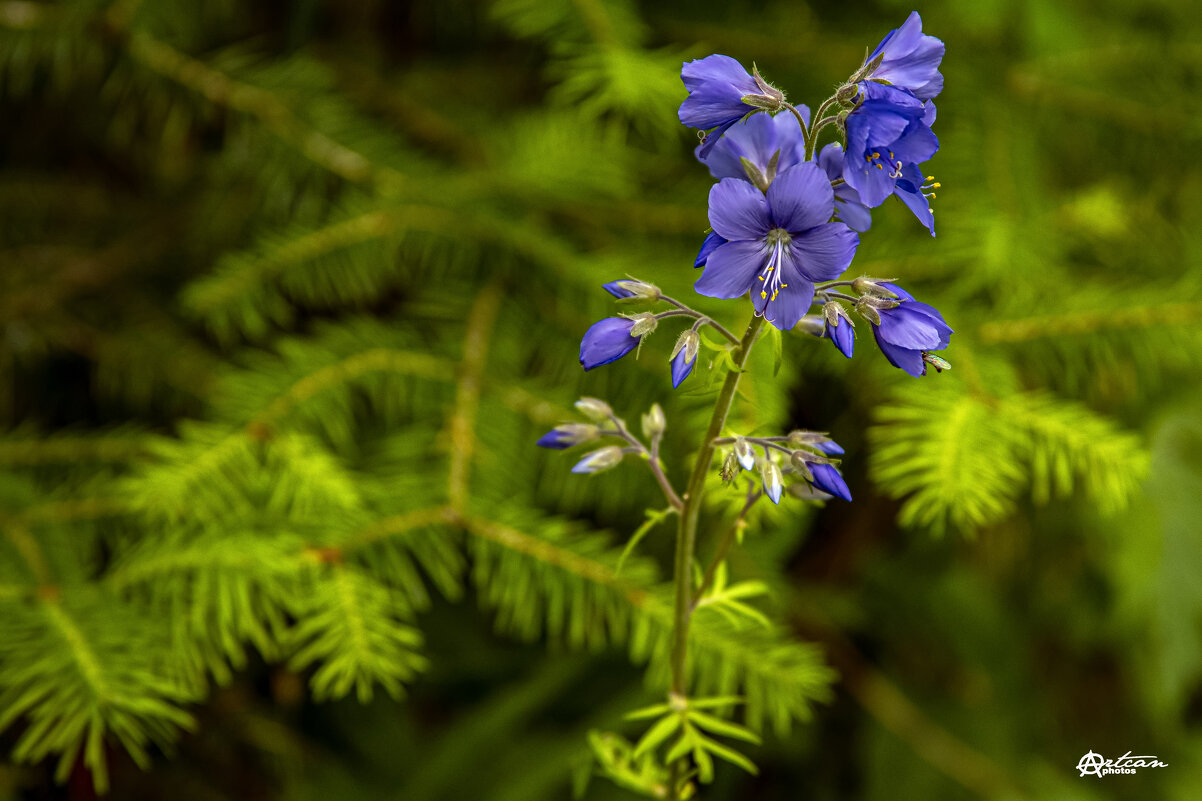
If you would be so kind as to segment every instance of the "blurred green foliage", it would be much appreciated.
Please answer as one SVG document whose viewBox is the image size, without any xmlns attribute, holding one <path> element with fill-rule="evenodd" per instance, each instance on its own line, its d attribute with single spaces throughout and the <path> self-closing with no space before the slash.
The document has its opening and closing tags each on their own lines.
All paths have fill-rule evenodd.
<svg viewBox="0 0 1202 801">
<path fill-rule="evenodd" d="M 669 411 L 669 472 L 683 476 L 713 392 L 703 368 L 675 395 L 666 380 L 672 333 L 654 335 L 639 357 L 584 375 L 574 359 L 580 333 L 612 308 L 598 284 L 631 273 L 687 297 L 709 181 L 677 119 L 680 61 L 720 51 L 757 65 L 796 102 L 818 103 L 910 5 L 590 0 L 251 2 L 0 0 L 0 577 L 0 741 L 15 761 L 0 768 L 0 798 L 83 798 L 108 785 L 114 798 L 415 799 L 561 799 L 589 765 L 589 729 L 632 730 L 621 714 L 662 698 L 671 525 L 654 528 L 618 572 L 618 554 L 657 494 L 635 469 L 584 479 L 532 443 L 584 394 L 606 397 L 630 420 L 657 400 Z M 915 382 L 874 355 L 866 328 L 853 362 L 801 335 L 785 337 L 785 369 L 748 382 L 743 424 L 826 429 L 844 445 L 853 505 L 758 510 L 731 573 L 773 587 L 771 630 L 745 630 L 700 615 L 693 645 L 699 691 L 748 695 L 747 724 L 766 729 L 758 779 L 722 768 L 706 798 L 931 798 L 1196 799 L 1202 790 L 1202 358 L 1200 96 L 1202 18 L 1188 1 L 991 2 L 920 7 L 925 29 L 946 41 L 934 241 L 898 206 L 879 210 L 852 269 L 904 281 L 955 326 L 950 371 Z M 1131 777 L 1078 778 L 1074 764 L 1087 751 L 1155 753 L 1170 766 Z M 743 324 L 739 304 L 694 300 L 729 326 Z M 731 510 L 716 492 L 702 556 Z M 589 798 L 628 797 L 594 778 Z"/>
</svg>

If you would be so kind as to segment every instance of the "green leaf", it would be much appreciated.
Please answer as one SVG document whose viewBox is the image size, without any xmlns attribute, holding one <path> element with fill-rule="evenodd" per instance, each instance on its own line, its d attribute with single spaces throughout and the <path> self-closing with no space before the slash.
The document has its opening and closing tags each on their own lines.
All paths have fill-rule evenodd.
<svg viewBox="0 0 1202 801">
<path fill-rule="evenodd" d="M 663 718 L 646 732 L 636 745 L 632 757 L 637 758 L 655 749 L 680 727 L 682 721 L 678 713 L 673 712 L 672 714 Z"/>
<path fill-rule="evenodd" d="M 761 741 L 757 735 L 745 727 L 690 708 L 687 713 L 688 719 L 701 728 L 712 733 L 746 741 L 758 745 Z"/>
</svg>

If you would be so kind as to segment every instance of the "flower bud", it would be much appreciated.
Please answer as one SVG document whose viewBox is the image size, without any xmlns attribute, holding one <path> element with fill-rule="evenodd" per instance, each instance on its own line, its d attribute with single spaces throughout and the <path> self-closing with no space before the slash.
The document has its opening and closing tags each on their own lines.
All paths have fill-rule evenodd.
<svg viewBox="0 0 1202 801">
<path fill-rule="evenodd" d="M 658 325 L 658 321 L 655 315 L 649 312 L 644 312 L 634 315 L 625 315 L 634 322 L 630 332 L 630 337 L 642 337 L 654 331 Z"/>
<path fill-rule="evenodd" d="M 735 440 L 734 447 L 734 453 L 740 464 L 744 469 L 749 470 L 753 469 L 755 465 L 755 456 L 751 445 L 744 438 L 740 437 Z"/>
<path fill-rule="evenodd" d="M 740 464 L 733 450 L 726 455 L 721 468 L 720 475 L 723 481 L 727 483 L 733 482 L 739 472 Z"/>
<path fill-rule="evenodd" d="M 564 449 L 579 444 L 597 439 L 600 431 L 596 425 L 581 423 L 566 423 L 557 426 L 538 440 L 537 445 L 548 448 L 557 449 Z"/>
<path fill-rule="evenodd" d="M 603 288 L 616 298 L 621 299 L 635 298 L 640 299 L 658 299 L 661 295 L 660 289 L 655 285 L 636 279 L 623 279 L 603 284 Z"/>
<path fill-rule="evenodd" d="M 867 302 L 870 299 L 866 296 L 862 296 L 856 303 L 856 311 L 863 317 L 873 324 L 879 326 L 881 322 L 881 318 L 877 309 Z"/>
<path fill-rule="evenodd" d="M 770 459 L 763 459 L 760 465 L 761 478 L 764 491 L 775 504 L 779 504 L 783 489 L 783 477 L 779 467 Z"/>
<path fill-rule="evenodd" d="M 859 93 L 859 87 L 854 83 L 849 83 L 840 87 L 836 93 L 836 99 L 841 103 L 846 103 L 852 101 Z"/>
<path fill-rule="evenodd" d="M 623 449 L 618 446 L 607 446 L 587 453 L 570 471 L 578 474 L 595 473 L 610 469 L 616 466 L 622 461 L 624 454 Z"/>
<path fill-rule="evenodd" d="M 898 294 L 882 284 L 894 282 L 899 279 L 891 278 L 872 278 L 865 276 L 861 276 L 852 281 L 852 288 L 859 295 L 866 295 L 878 297 L 894 299 L 899 297 Z"/>
<path fill-rule="evenodd" d="M 813 481 L 813 476 L 807 463 L 807 456 L 810 455 L 802 451 L 793 451 L 790 457 L 791 465 L 795 472 L 807 481 Z"/>
<path fill-rule="evenodd" d="M 576 402 L 575 406 L 583 415 L 596 422 L 607 422 L 613 415 L 613 410 L 607 403 L 599 399 L 588 397 L 583 397 Z"/>
<path fill-rule="evenodd" d="M 666 418 L 661 406 L 657 403 L 654 403 L 647 413 L 642 416 L 642 430 L 645 436 L 650 439 L 655 439 L 661 436 L 666 428 Z"/>
</svg>

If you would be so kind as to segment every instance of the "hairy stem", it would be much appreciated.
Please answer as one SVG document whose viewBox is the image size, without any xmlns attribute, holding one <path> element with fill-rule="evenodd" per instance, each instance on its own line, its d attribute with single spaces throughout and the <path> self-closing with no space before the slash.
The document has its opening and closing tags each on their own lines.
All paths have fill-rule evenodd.
<svg viewBox="0 0 1202 801">
<path fill-rule="evenodd" d="M 686 696 L 686 671 L 688 634 L 692 608 L 692 566 L 699 516 L 707 474 L 710 469 L 715 447 L 714 442 L 722 432 L 735 397 L 741 374 L 763 322 L 763 317 L 756 315 L 750 320 L 738 347 L 732 355 L 736 368 L 728 373 L 716 402 L 714 410 L 683 499 L 684 507 L 680 514 L 675 556 L 674 579 L 675 590 L 674 623 L 671 657 L 671 692 Z M 671 798 L 678 799 L 679 778 L 682 774 L 683 760 L 678 760 L 672 765 Z"/>
</svg>

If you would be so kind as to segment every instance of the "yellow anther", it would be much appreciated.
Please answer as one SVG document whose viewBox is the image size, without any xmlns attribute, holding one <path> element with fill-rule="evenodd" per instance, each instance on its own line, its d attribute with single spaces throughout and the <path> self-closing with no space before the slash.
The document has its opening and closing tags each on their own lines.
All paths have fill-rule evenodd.
<svg viewBox="0 0 1202 801">
<path fill-rule="evenodd" d="M 757 276 L 760 281 L 764 281 L 765 280 L 763 276 Z"/>
<path fill-rule="evenodd" d="M 875 166 L 879 169 L 882 169 L 883 171 L 883 165 L 879 163 L 878 162 Z"/>
<path fill-rule="evenodd" d="M 879 152 L 873 152 L 872 154 L 872 158 L 877 160 L 880 156 Z"/>
<path fill-rule="evenodd" d="M 930 175 L 926 176 L 925 180 L 929 181 L 933 181 L 934 180 L 934 176 L 933 175 Z"/>
<path fill-rule="evenodd" d="M 761 291 L 761 298 L 767 298 L 767 295 L 766 291 Z"/>
<path fill-rule="evenodd" d="M 932 199 L 934 199 L 938 196 L 933 192 L 929 194 L 928 197 Z"/>
<path fill-rule="evenodd" d="M 932 184 L 932 188 L 939 188 L 941 187 L 941 183 L 937 182 Z"/>
<path fill-rule="evenodd" d="M 872 157 L 866 154 L 865 159 L 867 162 L 871 162 L 872 161 Z"/>
</svg>

